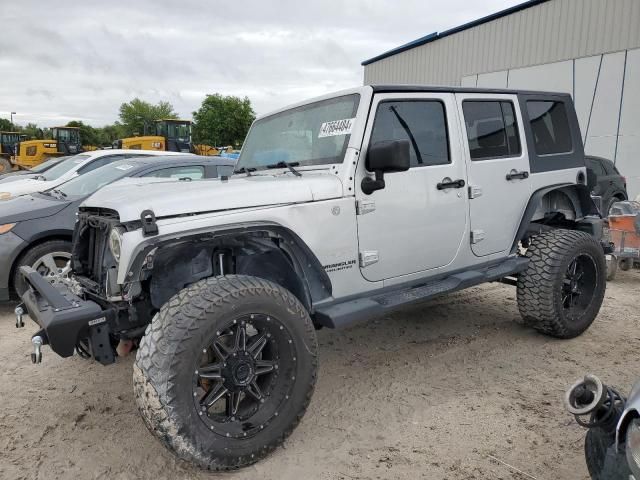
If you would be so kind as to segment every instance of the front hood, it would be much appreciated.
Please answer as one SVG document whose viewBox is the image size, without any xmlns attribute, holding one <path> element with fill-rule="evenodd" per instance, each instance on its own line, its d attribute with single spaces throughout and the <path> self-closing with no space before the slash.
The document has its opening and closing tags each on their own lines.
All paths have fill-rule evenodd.
<svg viewBox="0 0 640 480">
<path fill-rule="evenodd" d="M 27 170 L 20 170 L 12 172 L 6 174 L 0 175 L 0 183 L 5 183 L 11 181 L 22 180 L 28 178 L 32 178 L 38 175 L 38 174 L 30 172 Z"/>
<path fill-rule="evenodd" d="M 143 210 L 152 210 L 157 218 L 214 211 L 308 202 L 342 197 L 342 183 L 337 177 L 327 173 L 304 172 L 301 177 L 285 174 L 244 176 L 236 175 L 225 181 L 214 179 L 194 181 L 160 181 L 140 178 L 118 181 L 101 189 L 85 201 L 82 206 L 88 207 L 112 209 L 118 212 L 121 222 L 139 220 Z"/>
<path fill-rule="evenodd" d="M 9 197 L 13 198 L 18 196 L 36 192 L 41 192 L 57 186 L 62 182 L 56 181 L 48 181 L 29 179 L 23 179 L 21 178 L 18 180 L 0 184 L 0 209 L 3 205 L 3 199 Z"/>
<path fill-rule="evenodd" d="M 69 205 L 70 202 L 65 200 L 59 200 L 39 194 L 33 195 L 26 195 L 0 202 L 0 224 L 15 223 L 50 216 L 56 214 Z"/>
</svg>

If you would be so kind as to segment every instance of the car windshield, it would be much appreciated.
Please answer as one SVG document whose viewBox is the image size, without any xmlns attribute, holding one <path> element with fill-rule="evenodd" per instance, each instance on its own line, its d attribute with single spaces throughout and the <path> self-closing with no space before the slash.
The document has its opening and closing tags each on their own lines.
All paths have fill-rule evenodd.
<svg viewBox="0 0 640 480">
<path fill-rule="evenodd" d="M 46 181 L 50 181 L 55 180 L 71 170 L 79 164 L 91 157 L 88 155 L 83 155 L 81 154 L 70 157 L 51 168 L 46 171 L 43 176 Z"/>
<path fill-rule="evenodd" d="M 321 165 L 342 162 L 349 140 L 360 97 L 358 93 L 329 99 L 298 107 L 257 120 L 253 125 L 244 144 L 236 169 L 260 169 L 283 162 L 290 162 L 300 166 Z"/>
<path fill-rule="evenodd" d="M 58 163 L 59 163 L 63 160 L 70 157 L 59 157 L 57 158 L 52 158 L 30 169 L 31 174 L 32 173 L 40 173 L 45 171 L 51 168 Z"/>
<path fill-rule="evenodd" d="M 61 192 L 66 196 L 85 196 L 93 193 L 105 185 L 119 179 L 130 175 L 135 167 L 135 164 L 129 160 L 120 160 L 96 169 L 66 182 L 54 189 Z"/>
</svg>

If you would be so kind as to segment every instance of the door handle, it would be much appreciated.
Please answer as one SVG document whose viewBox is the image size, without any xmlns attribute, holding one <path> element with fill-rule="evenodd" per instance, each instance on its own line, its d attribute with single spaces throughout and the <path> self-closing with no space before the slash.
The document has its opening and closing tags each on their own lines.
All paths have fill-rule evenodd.
<svg viewBox="0 0 640 480">
<path fill-rule="evenodd" d="M 464 180 L 460 179 L 453 181 L 448 177 L 445 177 L 441 182 L 437 184 L 437 189 L 439 190 L 443 190 L 453 188 L 463 188 L 466 184 Z"/>
<path fill-rule="evenodd" d="M 510 181 L 516 179 L 525 179 L 529 177 L 529 172 L 527 171 L 518 171 L 514 169 L 513 168 L 506 176 L 506 180 Z"/>
</svg>

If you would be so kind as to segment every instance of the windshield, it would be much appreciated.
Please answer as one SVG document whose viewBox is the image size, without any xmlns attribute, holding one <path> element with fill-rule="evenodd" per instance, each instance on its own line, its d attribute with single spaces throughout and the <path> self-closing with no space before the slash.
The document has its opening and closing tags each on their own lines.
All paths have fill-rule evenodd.
<svg viewBox="0 0 640 480">
<path fill-rule="evenodd" d="M 77 143 L 79 136 L 79 130 L 75 129 L 63 128 L 52 128 L 52 134 L 54 139 L 67 143 Z"/>
<path fill-rule="evenodd" d="M 241 152 L 237 168 L 258 169 L 284 162 L 294 162 L 302 166 L 341 163 L 350 137 L 359 101 L 359 94 L 354 94 L 321 101 L 282 112 L 256 121 L 250 131 Z"/>
<path fill-rule="evenodd" d="M 46 181 L 50 181 L 55 180 L 71 170 L 79 164 L 91 157 L 88 155 L 81 155 L 83 154 L 70 157 L 56 165 L 47 170 L 43 176 Z"/>
<path fill-rule="evenodd" d="M 167 137 L 170 139 L 175 139 L 182 142 L 188 142 L 190 138 L 190 125 L 186 123 L 178 123 L 168 122 L 168 133 Z"/>
<path fill-rule="evenodd" d="M 56 164 L 69 157 L 59 157 L 55 158 L 51 158 L 40 164 L 30 169 L 31 174 L 32 173 L 40 173 L 45 171 L 52 167 Z"/>
<path fill-rule="evenodd" d="M 121 160 L 109 164 L 91 171 L 79 177 L 74 178 L 62 184 L 55 189 L 61 191 L 67 196 L 85 196 L 93 193 L 105 185 L 119 179 L 130 175 L 135 167 L 135 164 L 129 160 Z"/>
<path fill-rule="evenodd" d="M 17 133 L 4 133 L 0 135 L 0 142 L 4 144 L 13 143 L 17 143 L 19 140 L 19 134 Z"/>
</svg>

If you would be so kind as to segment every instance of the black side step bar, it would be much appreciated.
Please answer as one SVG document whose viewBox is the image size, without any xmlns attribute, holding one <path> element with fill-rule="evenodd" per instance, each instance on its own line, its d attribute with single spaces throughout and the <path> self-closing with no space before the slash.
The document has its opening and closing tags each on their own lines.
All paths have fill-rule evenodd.
<svg viewBox="0 0 640 480">
<path fill-rule="evenodd" d="M 317 324 L 331 328 L 343 327 L 373 317 L 385 314 L 399 307 L 427 300 L 440 295 L 453 292 L 483 283 L 498 280 L 504 277 L 518 273 L 524 270 L 528 263 L 528 259 L 523 257 L 512 257 L 496 265 L 479 270 L 469 270 L 455 274 L 417 286 L 401 287 L 394 289 L 385 289 L 369 296 L 318 306 L 315 310 L 314 319 Z"/>
</svg>

